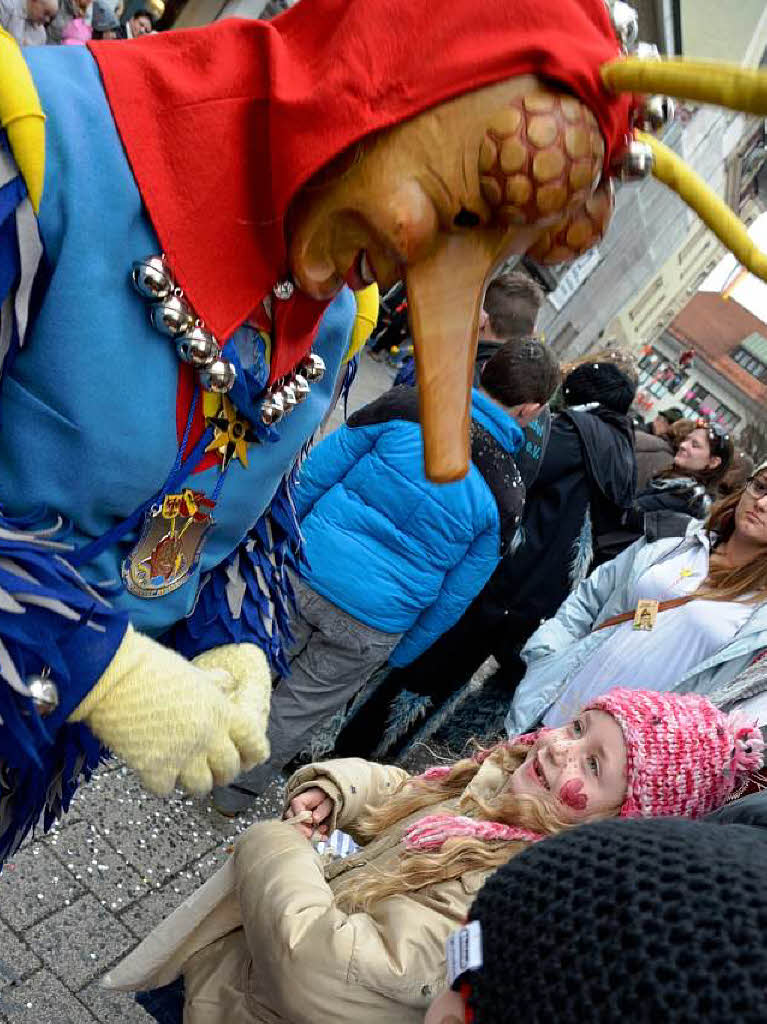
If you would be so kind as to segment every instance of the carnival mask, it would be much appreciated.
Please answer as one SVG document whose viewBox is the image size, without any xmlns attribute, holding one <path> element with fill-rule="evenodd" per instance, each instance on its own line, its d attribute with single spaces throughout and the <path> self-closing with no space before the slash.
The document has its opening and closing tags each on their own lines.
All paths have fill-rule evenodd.
<svg viewBox="0 0 767 1024">
<path fill-rule="evenodd" d="M 534 251 L 540 259 L 573 257 L 598 241 L 607 226 L 612 206 L 610 183 L 599 185 L 605 148 L 593 114 L 576 99 L 547 89 L 530 76 L 520 77 L 461 96 L 371 138 L 327 168 L 301 191 L 288 219 L 289 257 L 293 278 L 301 289 L 320 300 L 332 296 L 345 283 L 356 289 L 376 281 L 384 290 L 405 276 L 418 370 L 426 464 L 432 480 L 455 480 L 465 473 L 471 382 L 479 318 L 485 286 L 494 269 L 511 255 Z"/>
</svg>

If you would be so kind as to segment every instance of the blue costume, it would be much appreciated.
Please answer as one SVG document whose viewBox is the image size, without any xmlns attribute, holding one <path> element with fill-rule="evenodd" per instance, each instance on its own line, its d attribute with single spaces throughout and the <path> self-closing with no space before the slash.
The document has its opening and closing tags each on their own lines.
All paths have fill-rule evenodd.
<svg viewBox="0 0 767 1024">
<path fill-rule="evenodd" d="M 128 622 L 190 656 L 220 643 L 256 642 L 280 668 L 290 592 L 284 569 L 296 556 L 298 535 L 289 488 L 302 452 L 326 414 L 349 343 L 356 304 L 346 288 L 327 309 L 313 347 L 327 370 L 289 417 L 266 427 L 259 414 L 269 371 L 269 337 L 246 324 L 224 345 L 223 354 L 237 370 L 237 382 L 225 401 L 248 430 L 247 466 L 235 455 L 223 468 L 222 449 L 213 449 L 215 464 L 199 471 L 206 450 L 220 433 L 214 413 L 193 445 L 190 431 L 194 418 L 218 403 L 218 422 L 228 430 L 221 397 L 194 390 L 185 408 L 175 346 L 150 325 L 145 304 L 130 285 L 131 264 L 161 250 L 122 148 L 93 58 L 85 47 L 29 50 L 25 55 L 47 116 L 45 188 L 37 219 L 42 252 L 38 270 L 29 267 L 36 254 L 29 201 L 3 134 L 0 139 L 0 307 L 0 660 L 0 860 L 12 851 L 45 807 L 48 821 L 67 805 L 79 776 L 97 764 L 100 745 L 84 725 L 66 725 L 67 717 L 96 683 L 120 644 Z M 139 542 L 145 522 L 171 494 L 183 495 L 200 510 L 199 544 L 186 553 L 180 586 L 150 600 L 126 588 L 126 558 Z M 40 717 L 25 684 L 49 674 L 59 702 L 47 717 Z"/>
</svg>

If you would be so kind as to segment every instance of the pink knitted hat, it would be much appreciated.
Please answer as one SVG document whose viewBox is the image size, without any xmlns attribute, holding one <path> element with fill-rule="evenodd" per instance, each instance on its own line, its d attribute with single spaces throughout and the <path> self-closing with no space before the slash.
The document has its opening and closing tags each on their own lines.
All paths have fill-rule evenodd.
<svg viewBox="0 0 767 1024">
<path fill-rule="evenodd" d="M 583 708 L 607 711 L 620 725 L 627 748 L 627 795 L 619 812 L 620 817 L 701 816 L 723 805 L 748 774 L 761 768 L 765 746 L 759 728 L 738 712 L 726 716 L 704 696 L 615 688 Z M 545 835 L 511 825 L 443 814 L 427 816 L 408 827 L 402 839 L 410 851 L 436 851 L 450 837 L 469 836 L 489 840 L 537 842 Z M 452 765 L 431 768 L 418 778 L 434 782 L 448 775 Z M 512 738 L 506 745 L 533 744 L 541 732 Z M 474 756 L 481 764 L 496 747 Z"/>
<path fill-rule="evenodd" d="M 609 713 L 620 725 L 627 746 L 627 795 L 619 813 L 623 817 L 683 816 L 697 819 L 724 804 L 747 774 L 762 766 L 764 745 L 759 728 L 739 713 L 725 715 L 704 696 L 616 688 L 589 703 L 584 710 L 598 709 Z"/>
</svg>

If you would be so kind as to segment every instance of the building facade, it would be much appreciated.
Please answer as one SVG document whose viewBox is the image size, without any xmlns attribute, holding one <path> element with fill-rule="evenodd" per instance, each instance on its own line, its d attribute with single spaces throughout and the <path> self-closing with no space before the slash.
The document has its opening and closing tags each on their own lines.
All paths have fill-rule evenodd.
<svg viewBox="0 0 767 1024">
<path fill-rule="evenodd" d="M 679 407 L 690 419 L 700 416 L 717 423 L 739 438 L 747 427 L 764 422 L 767 411 L 767 324 L 734 300 L 716 292 L 698 292 L 660 336 L 643 348 L 639 362 L 640 378 L 637 406 L 648 420 L 670 406 Z M 689 353 L 694 353 L 689 364 L 684 356 Z"/>
<path fill-rule="evenodd" d="M 724 253 L 720 243 L 676 195 L 652 179 L 637 185 L 624 185 L 617 190 L 614 219 L 598 253 L 588 255 L 560 275 L 542 313 L 540 327 L 559 355 L 569 359 L 614 341 L 637 351 L 659 338 Z M 762 209 L 755 194 L 765 156 L 764 124 L 760 120 L 716 108 L 682 107 L 662 140 L 682 156 L 712 188 L 749 221 Z M 726 15 L 719 0 L 697 0 L 689 4 L 682 1 L 677 16 L 681 23 L 680 46 L 686 56 L 724 59 L 753 66 L 761 64 L 767 43 L 767 7 L 763 2 L 727 5 Z M 659 32 L 663 20 L 656 17 L 657 45 L 668 50 L 668 37 Z M 730 29 L 714 31 L 725 15 Z"/>
</svg>

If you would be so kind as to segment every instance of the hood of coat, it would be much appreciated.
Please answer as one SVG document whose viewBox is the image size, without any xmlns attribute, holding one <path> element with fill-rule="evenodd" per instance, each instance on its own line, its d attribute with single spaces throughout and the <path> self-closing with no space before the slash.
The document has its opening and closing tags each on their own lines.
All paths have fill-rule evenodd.
<svg viewBox="0 0 767 1024">
<path fill-rule="evenodd" d="M 524 442 L 524 432 L 512 415 L 488 395 L 477 388 L 472 388 L 472 417 L 485 428 L 506 451 L 512 454 L 518 451 Z"/>
<path fill-rule="evenodd" d="M 560 415 L 569 418 L 578 433 L 584 454 L 586 469 L 591 485 L 600 491 L 605 498 L 619 508 L 629 508 L 635 495 L 637 474 L 633 430 L 628 416 L 599 405 L 585 410 L 566 409 Z"/>
</svg>

